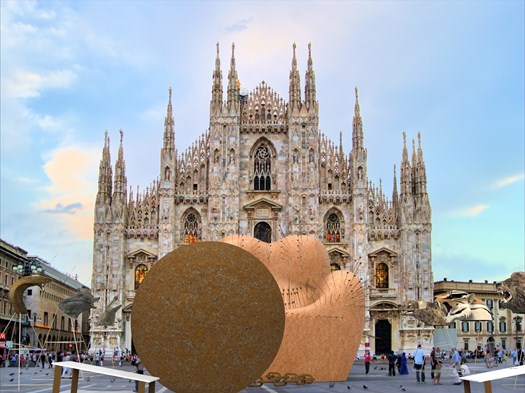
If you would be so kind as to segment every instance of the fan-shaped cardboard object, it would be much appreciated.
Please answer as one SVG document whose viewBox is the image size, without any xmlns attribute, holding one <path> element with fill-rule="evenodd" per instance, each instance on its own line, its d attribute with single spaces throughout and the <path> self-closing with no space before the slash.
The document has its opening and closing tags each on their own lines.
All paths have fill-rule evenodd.
<svg viewBox="0 0 525 393">
<path fill-rule="evenodd" d="M 286 313 L 286 327 L 280 350 L 272 363 L 262 376 L 270 372 L 304 374 L 310 374 L 318 381 L 346 381 L 359 347 L 364 326 L 364 294 L 359 280 L 353 273 L 345 271 L 331 271 L 327 251 L 323 244 L 313 237 L 301 236 L 289 236 L 276 242 L 268 244 L 251 237 L 241 236 L 231 236 L 222 241 L 241 247 L 250 252 L 263 262 L 273 275 L 279 286 L 284 301 Z"/>
</svg>

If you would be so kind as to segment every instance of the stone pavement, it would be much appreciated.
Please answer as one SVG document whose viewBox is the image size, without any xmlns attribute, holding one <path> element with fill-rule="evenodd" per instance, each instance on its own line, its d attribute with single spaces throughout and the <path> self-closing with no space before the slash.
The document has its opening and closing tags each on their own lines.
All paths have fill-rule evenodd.
<svg viewBox="0 0 525 393">
<path fill-rule="evenodd" d="M 388 365 L 383 362 L 373 362 L 369 374 L 365 375 L 363 360 L 356 362 L 346 382 L 336 382 L 332 388 L 328 382 L 322 382 L 299 386 L 292 384 L 282 387 L 275 387 L 271 384 L 266 384 L 258 388 L 246 388 L 241 393 L 331 393 L 340 392 L 394 393 L 401 392 L 463 393 L 463 385 L 457 386 L 453 385 L 453 379 L 450 366 L 445 365 L 442 375 L 442 385 L 433 385 L 430 379 L 430 370 L 426 371 L 427 380 L 425 384 L 417 384 L 414 372 L 407 376 L 388 377 Z M 17 392 L 30 393 L 52 393 L 52 384 L 53 370 L 36 368 L 23 369 L 20 380 L 20 391 L 18 387 L 17 368 L 10 367 L 8 368 L 0 368 L 0 393 L 13 393 Z M 86 373 L 79 382 L 79 393 L 111 392 L 122 393 L 132 393 L 134 384 L 122 379 L 115 379 L 105 376 Z M 508 378 L 493 382 L 493 393 L 504 393 L 517 392 L 521 393 L 525 391 L 525 375 L 517 378 Z M 489 371 L 483 363 L 469 363 L 470 370 L 474 373 Z M 70 384 L 70 379 L 62 379 L 61 392 L 69 392 Z M 482 384 L 472 383 L 472 393 L 483 393 L 484 389 Z M 219 392 L 220 379 L 215 386 L 210 386 L 210 390 L 201 393 L 215 393 Z M 174 393 L 157 383 L 156 393 Z M 121 368 L 128 371 L 134 371 L 130 365 L 125 365 Z M 510 363 L 499 367 L 511 367 Z M 111 367 L 111 363 L 105 365 Z"/>
</svg>

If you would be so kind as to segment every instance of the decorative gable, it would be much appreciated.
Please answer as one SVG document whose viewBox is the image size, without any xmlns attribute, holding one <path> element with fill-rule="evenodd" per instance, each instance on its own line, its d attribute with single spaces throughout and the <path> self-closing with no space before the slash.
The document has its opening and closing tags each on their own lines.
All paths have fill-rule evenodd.
<svg viewBox="0 0 525 393">
<path fill-rule="evenodd" d="M 139 264 L 142 263 L 146 264 L 149 267 L 158 260 L 158 256 L 146 250 L 142 249 L 139 249 L 127 255 L 126 258 L 129 264 L 130 268 Z"/>
</svg>

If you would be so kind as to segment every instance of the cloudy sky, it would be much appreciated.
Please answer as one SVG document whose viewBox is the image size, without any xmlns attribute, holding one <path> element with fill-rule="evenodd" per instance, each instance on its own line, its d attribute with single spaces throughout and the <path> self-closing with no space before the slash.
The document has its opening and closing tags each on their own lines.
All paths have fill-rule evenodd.
<svg viewBox="0 0 525 393">
<path fill-rule="evenodd" d="M 358 89 L 368 152 L 369 177 L 377 185 L 382 178 L 384 191 L 390 196 L 394 164 L 400 165 L 403 130 L 410 142 L 421 131 L 433 217 L 433 266 L 435 279 L 476 280 L 498 280 L 524 268 L 524 22 L 524 1 L 163 1 L 1 1 L 1 185 L 0 238 L 46 260 L 65 273 L 76 275 L 86 284 L 91 284 L 93 210 L 104 132 L 109 131 L 113 161 L 118 147 L 119 129 L 124 129 L 124 148 L 128 185 L 145 189 L 157 176 L 168 90 L 172 86 L 177 148 L 181 152 L 208 128 L 211 85 L 217 42 L 221 45 L 222 74 L 226 77 L 233 41 L 236 45 L 237 68 L 242 87 L 250 90 L 264 80 L 286 100 L 293 42 L 297 43 L 297 55 L 303 83 L 307 57 L 307 44 L 311 41 L 320 110 L 320 129 L 337 142 L 341 131 L 346 152 L 350 149 L 355 85 Z"/>
</svg>

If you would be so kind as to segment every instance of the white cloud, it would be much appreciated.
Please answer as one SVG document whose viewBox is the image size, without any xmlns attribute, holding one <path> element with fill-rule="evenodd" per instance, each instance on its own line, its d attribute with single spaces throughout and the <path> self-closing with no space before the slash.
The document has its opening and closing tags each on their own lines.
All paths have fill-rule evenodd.
<svg viewBox="0 0 525 393">
<path fill-rule="evenodd" d="M 453 216 L 470 217 L 476 217 L 484 211 L 489 208 L 489 205 L 483 204 L 480 204 L 469 207 L 452 211 L 449 214 Z"/>
<path fill-rule="evenodd" d="M 521 173 L 516 175 L 511 176 L 501 179 L 494 183 L 494 187 L 497 188 L 502 188 L 525 179 L 525 173 Z"/>
<path fill-rule="evenodd" d="M 76 81 L 77 76 L 73 71 L 67 70 L 63 70 L 41 73 L 19 70 L 17 69 L 5 76 L 3 83 L 4 84 L 3 93 L 4 98 L 30 98 L 40 96 L 40 91 L 44 89 L 59 88 L 68 88 Z"/>
<path fill-rule="evenodd" d="M 77 240 L 88 240 L 92 237 L 94 202 L 97 190 L 98 163 L 100 158 L 100 148 L 78 146 L 67 146 L 52 151 L 43 167 L 51 183 L 45 189 L 49 196 L 35 203 L 37 210 L 49 213 L 60 213 L 60 221 L 67 233 Z"/>
</svg>

